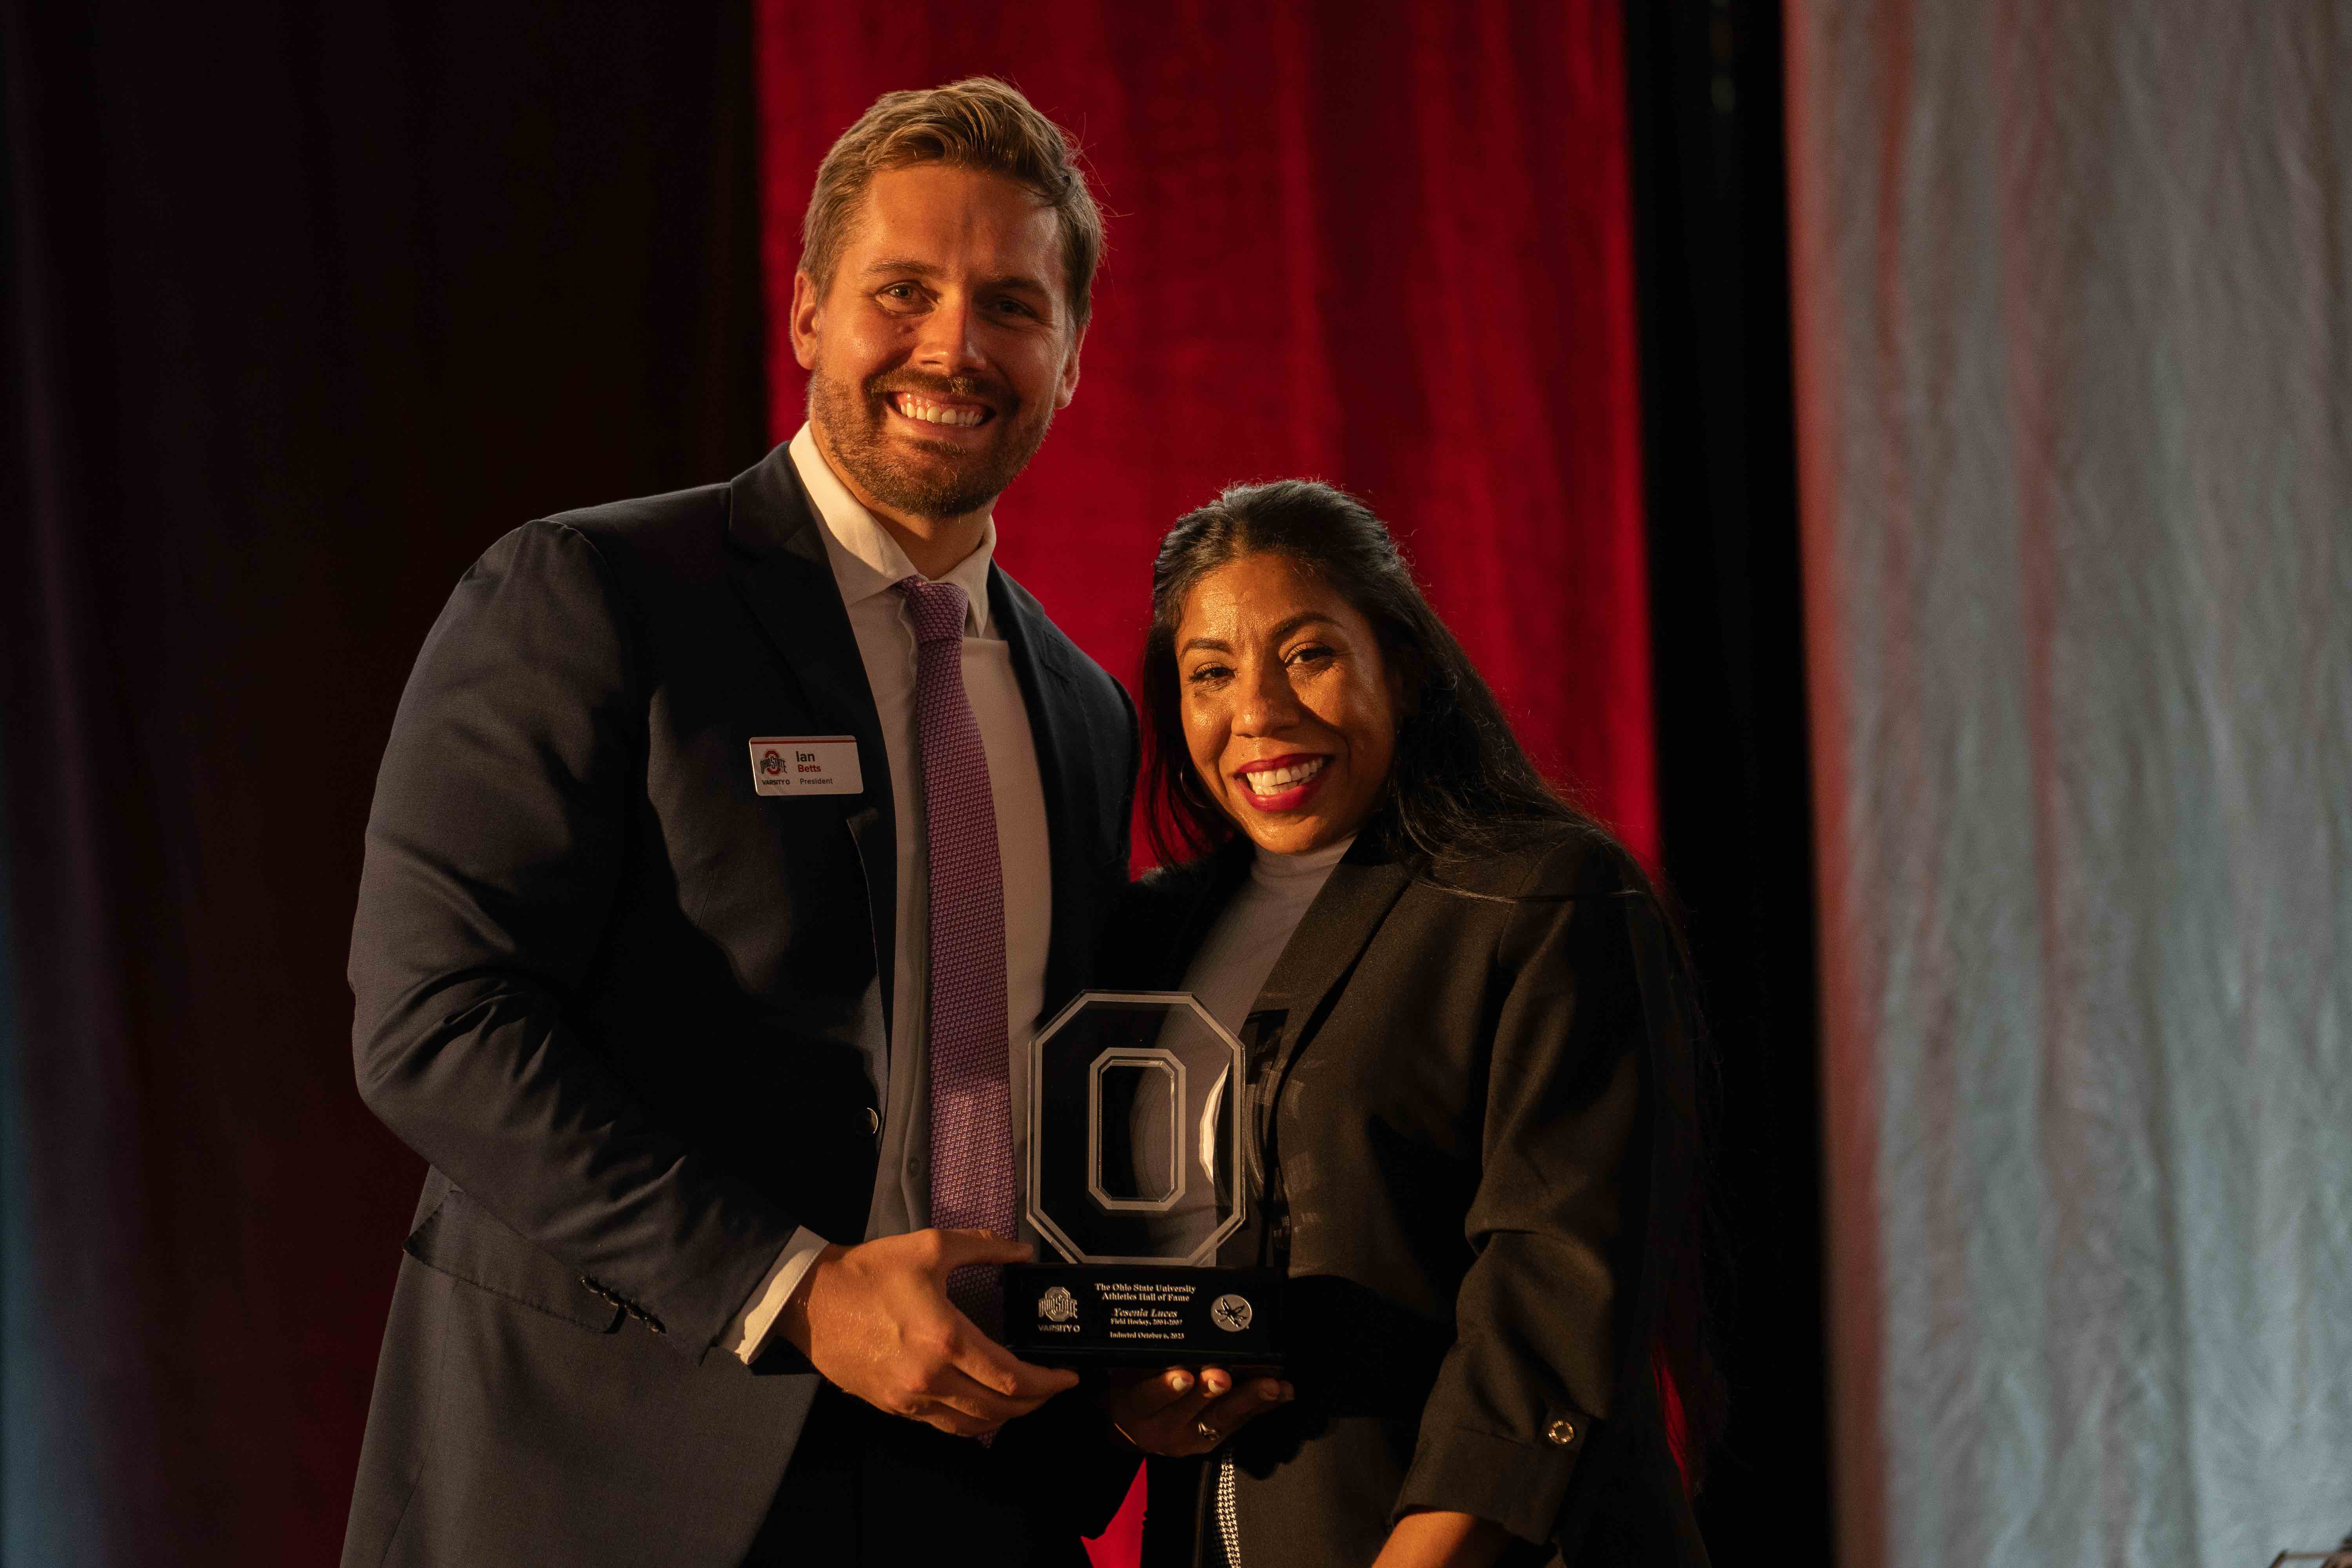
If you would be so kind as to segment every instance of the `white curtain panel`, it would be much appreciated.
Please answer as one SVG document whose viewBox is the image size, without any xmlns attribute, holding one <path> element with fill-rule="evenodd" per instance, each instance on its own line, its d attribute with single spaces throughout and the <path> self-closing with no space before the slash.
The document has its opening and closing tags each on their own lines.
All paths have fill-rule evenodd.
<svg viewBox="0 0 2352 1568">
<path fill-rule="evenodd" d="M 1822 897 L 1826 1090 L 1840 1544 L 1846 1568 L 1982 1563 L 2261 1568 L 2282 1546 L 2331 1544 L 2352 1528 L 2352 5 L 2316 0 L 1787 0 L 1790 138 L 1810 675 Z"/>
</svg>

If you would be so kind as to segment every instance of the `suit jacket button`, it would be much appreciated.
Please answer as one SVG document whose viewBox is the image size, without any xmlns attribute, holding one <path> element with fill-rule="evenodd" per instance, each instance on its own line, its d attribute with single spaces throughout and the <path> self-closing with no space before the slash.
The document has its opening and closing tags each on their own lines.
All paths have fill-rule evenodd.
<svg viewBox="0 0 2352 1568">
<path fill-rule="evenodd" d="M 864 1110 L 864 1121 L 866 1132 L 870 1136 L 878 1137 L 881 1130 L 881 1120 L 876 1108 L 868 1107 Z"/>
<path fill-rule="evenodd" d="M 1572 1445 L 1577 1436 L 1576 1427 L 1572 1421 L 1565 1418 L 1558 1418 L 1549 1423 L 1545 1433 L 1546 1438 L 1554 1446 L 1564 1447 Z"/>
</svg>

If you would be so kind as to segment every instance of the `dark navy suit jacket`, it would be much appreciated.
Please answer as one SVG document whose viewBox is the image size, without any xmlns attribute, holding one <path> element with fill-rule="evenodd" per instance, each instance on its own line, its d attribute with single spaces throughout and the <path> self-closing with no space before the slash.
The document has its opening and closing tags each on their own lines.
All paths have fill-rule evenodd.
<svg viewBox="0 0 2352 1568">
<path fill-rule="evenodd" d="M 431 1165 L 393 1300 L 346 1541 L 344 1563 L 737 1564 L 783 1477 L 820 1379 L 787 1349 L 751 1369 L 715 1343 L 799 1225 L 844 1239 L 863 1236 L 876 1169 L 875 1102 L 856 1031 L 870 990 L 892 997 L 895 833 L 890 777 L 874 703 L 810 505 L 782 447 L 733 482 L 569 513 L 517 529 L 468 570 L 425 642 L 394 721 L 372 810 L 351 958 L 357 1081 L 369 1106 Z M 992 614 L 1009 642 L 1037 748 L 1053 858 L 1048 1010 L 1091 978 L 1093 936 L 1125 875 L 1137 741 L 1122 689 L 1053 626 L 1034 599 L 1000 570 L 991 574 Z M 946 1491 L 872 1510 L 864 1555 L 917 1560 L 952 1540 L 962 1562 L 1070 1560 L 1118 1491 L 1031 1450 L 1053 1432 L 1045 1411 L 1013 1426 Z M 855 735 L 863 793 L 781 798 L 754 792 L 750 739 Z"/>
</svg>

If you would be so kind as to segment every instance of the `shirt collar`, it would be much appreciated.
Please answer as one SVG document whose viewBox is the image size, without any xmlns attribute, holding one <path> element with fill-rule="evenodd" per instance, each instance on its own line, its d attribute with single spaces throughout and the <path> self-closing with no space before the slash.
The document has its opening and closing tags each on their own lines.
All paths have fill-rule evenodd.
<svg viewBox="0 0 2352 1568">
<path fill-rule="evenodd" d="M 1297 854 L 1276 854 L 1259 847 L 1254 850 L 1251 880 L 1272 892 L 1303 892 L 1311 896 L 1346 855 L 1357 837 L 1352 835 L 1317 850 Z"/>
<path fill-rule="evenodd" d="M 828 559 L 845 605 L 890 590 L 897 582 L 919 574 L 890 532 L 853 496 L 819 451 L 810 426 L 804 423 L 790 442 L 789 452 L 803 483 L 819 513 Z M 983 638 L 992 637 L 988 582 L 996 534 L 992 515 L 984 523 L 979 546 L 940 579 L 962 588 L 969 601 L 965 635 Z"/>
</svg>

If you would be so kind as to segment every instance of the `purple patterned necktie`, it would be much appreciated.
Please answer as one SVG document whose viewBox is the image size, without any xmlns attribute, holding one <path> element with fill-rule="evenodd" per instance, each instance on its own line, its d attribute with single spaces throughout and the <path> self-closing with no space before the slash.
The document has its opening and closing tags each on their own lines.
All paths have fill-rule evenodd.
<svg viewBox="0 0 2352 1568">
<path fill-rule="evenodd" d="M 918 647 L 917 714 L 928 862 L 930 1220 L 934 1227 L 983 1229 L 1009 1238 L 1016 1235 L 1015 1184 L 1011 1137 L 1003 894 L 991 783 L 982 734 L 963 686 L 961 648 L 969 600 L 961 587 L 912 575 L 893 584 L 912 607 Z M 1001 1271 L 991 1266 L 968 1266 L 956 1269 L 947 1284 L 950 1300 L 991 1337 L 1002 1337 Z"/>
</svg>

